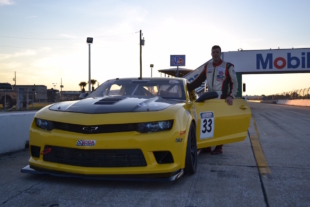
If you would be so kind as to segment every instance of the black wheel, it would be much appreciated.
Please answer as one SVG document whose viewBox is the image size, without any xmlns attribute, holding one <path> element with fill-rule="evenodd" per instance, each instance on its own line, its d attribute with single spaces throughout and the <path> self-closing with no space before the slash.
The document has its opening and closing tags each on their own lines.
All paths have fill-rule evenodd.
<svg viewBox="0 0 310 207">
<path fill-rule="evenodd" d="M 195 173 L 196 172 L 197 164 L 197 149 L 196 132 L 195 125 L 192 123 L 190 127 L 187 144 L 186 156 L 185 163 L 185 174 L 189 174 L 190 175 Z"/>
<path fill-rule="evenodd" d="M 6 109 L 12 108 L 13 107 L 13 103 L 10 97 L 7 96 L 6 98 L 6 102 L 5 104 L 5 99 L 3 96 L 2 101 L 3 109 L 5 105 Z"/>
</svg>

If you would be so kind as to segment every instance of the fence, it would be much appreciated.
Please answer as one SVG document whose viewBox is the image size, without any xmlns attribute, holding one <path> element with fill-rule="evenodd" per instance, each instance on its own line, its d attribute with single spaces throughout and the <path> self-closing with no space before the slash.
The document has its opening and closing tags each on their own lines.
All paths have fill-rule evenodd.
<svg viewBox="0 0 310 207">
<path fill-rule="evenodd" d="M 57 102 L 61 99 L 59 97 L 56 93 L 53 95 L 45 93 L 37 93 L 34 91 L 22 88 L 17 89 L 19 90 L 0 90 L 0 111 L 24 110 L 32 110 L 39 109 L 43 107 L 52 103 Z"/>
<path fill-rule="evenodd" d="M 280 94 L 275 94 L 263 97 L 263 100 L 285 100 L 306 99 L 310 99 L 310 87 L 308 88 L 307 88 L 296 90 L 291 91 L 287 92 L 284 92 Z"/>
</svg>

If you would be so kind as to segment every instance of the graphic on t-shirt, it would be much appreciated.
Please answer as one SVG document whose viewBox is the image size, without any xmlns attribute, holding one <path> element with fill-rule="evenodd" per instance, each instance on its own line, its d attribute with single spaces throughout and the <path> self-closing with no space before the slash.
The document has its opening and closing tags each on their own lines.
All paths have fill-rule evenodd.
<svg viewBox="0 0 310 207">
<path fill-rule="evenodd" d="M 219 71 L 218 75 L 217 76 L 217 81 L 223 81 L 224 79 L 224 71 Z"/>
</svg>

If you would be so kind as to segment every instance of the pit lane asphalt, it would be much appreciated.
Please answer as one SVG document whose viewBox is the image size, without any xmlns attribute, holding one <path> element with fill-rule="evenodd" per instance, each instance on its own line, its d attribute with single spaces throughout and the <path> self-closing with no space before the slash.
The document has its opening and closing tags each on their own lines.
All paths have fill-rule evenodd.
<svg viewBox="0 0 310 207">
<path fill-rule="evenodd" d="M 260 141 L 262 149 L 270 170 L 270 174 L 260 174 L 257 165 L 249 137 L 243 142 L 223 146 L 224 154 L 215 156 L 201 152 L 198 158 L 198 166 L 197 173 L 192 176 L 184 176 L 175 183 L 149 183 L 101 181 L 62 178 L 47 176 L 37 176 L 20 173 L 20 169 L 28 164 L 29 152 L 27 150 L 0 156 L 0 206 L 139 206 L 247 206 L 310 206 L 310 149 L 310 108 L 254 103 L 250 103 L 254 119 L 259 133 L 258 137 Z"/>
</svg>

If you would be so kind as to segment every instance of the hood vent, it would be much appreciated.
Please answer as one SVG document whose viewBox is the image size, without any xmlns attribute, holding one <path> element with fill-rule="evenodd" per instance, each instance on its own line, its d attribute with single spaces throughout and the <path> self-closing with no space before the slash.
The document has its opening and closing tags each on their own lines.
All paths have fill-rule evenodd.
<svg viewBox="0 0 310 207">
<path fill-rule="evenodd" d="M 111 105 L 116 103 L 124 99 L 124 97 L 109 97 L 102 99 L 99 101 L 94 104 L 105 105 Z"/>
</svg>

